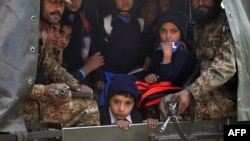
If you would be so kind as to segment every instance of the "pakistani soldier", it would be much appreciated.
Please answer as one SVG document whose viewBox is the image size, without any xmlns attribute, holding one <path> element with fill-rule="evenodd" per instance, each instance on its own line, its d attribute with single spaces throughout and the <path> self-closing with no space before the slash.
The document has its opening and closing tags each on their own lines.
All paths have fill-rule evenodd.
<svg viewBox="0 0 250 141">
<path fill-rule="evenodd" d="M 31 99 L 37 99 L 41 102 L 42 108 L 43 121 L 48 122 L 59 123 L 63 125 L 63 127 L 81 126 L 100 125 L 99 113 L 96 101 L 90 98 L 71 98 L 71 92 L 67 91 L 69 87 L 70 91 L 78 91 L 90 93 L 93 93 L 93 90 L 89 87 L 85 85 L 80 85 L 78 81 L 62 67 L 56 60 L 52 49 L 47 42 L 47 36 L 46 29 L 51 25 L 57 24 L 61 18 L 65 7 L 65 2 L 71 3 L 71 0 L 41 0 L 40 27 L 41 40 L 40 41 L 39 51 L 38 70 L 36 84 L 33 89 L 31 95 Z M 30 101 L 26 104 L 25 111 L 25 120 L 28 122 L 34 122 L 39 120 L 39 116 L 38 112 L 37 103 Z M 63 90 L 68 92 L 64 95 L 66 96 L 58 96 L 59 90 Z M 48 79 L 51 83 L 46 82 Z"/>
<path fill-rule="evenodd" d="M 160 110 L 164 112 L 164 104 L 168 104 L 169 98 L 171 102 L 178 102 L 178 110 L 177 115 L 185 115 L 188 108 L 192 99 L 194 99 L 195 103 L 195 107 L 196 119 L 220 119 L 226 117 L 232 117 L 236 116 L 236 90 L 237 84 L 233 85 L 235 81 L 236 75 L 236 61 L 234 43 L 230 30 L 225 11 L 221 7 L 221 0 L 191 0 L 192 9 L 194 18 L 197 25 L 194 32 L 194 48 L 196 55 L 200 62 L 200 75 L 189 85 L 181 91 L 176 93 L 171 97 L 167 96 L 163 98 L 160 104 Z"/>
</svg>

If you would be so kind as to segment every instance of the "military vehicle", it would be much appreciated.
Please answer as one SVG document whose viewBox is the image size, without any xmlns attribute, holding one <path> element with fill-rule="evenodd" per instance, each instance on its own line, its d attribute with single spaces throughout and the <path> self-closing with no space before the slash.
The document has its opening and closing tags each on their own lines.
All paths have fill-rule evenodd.
<svg viewBox="0 0 250 141">
<path fill-rule="evenodd" d="M 230 118 L 219 120 L 208 120 L 196 121 L 194 118 L 189 121 L 176 121 L 173 114 L 166 122 L 161 122 L 157 129 L 148 128 L 147 123 L 137 124 L 133 124 L 129 130 L 124 131 L 115 125 L 103 126 L 75 127 L 69 128 L 63 128 L 55 124 L 51 124 L 40 122 L 36 124 L 27 124 L 27 128 L 30 131 L 24 133 L 20 132 L 15 134 L 8 134 L 0 135 L 0 141 L 13 141 L 17 140 L 16 136 L 21 135 L 26 136 L 30 140 L 34 141 L 38 140 L 51 140 L 74 141 L 145 141 L 190 140 L 213 141 L 222 141 L 225 135 L 224 128 L 225 125 L 250 125 L 250 97 L 249 93 L 250 89 L 249 85 L 250 83 L 250 55 L 248 55 L 250 51 L 250 9 L 249 11 L 250 4 L 250 0 L 223 0 L 223 4 L 225 9 L 235 43 L 238 74 L 237 107 L 237 118 Z"/>
</svg>

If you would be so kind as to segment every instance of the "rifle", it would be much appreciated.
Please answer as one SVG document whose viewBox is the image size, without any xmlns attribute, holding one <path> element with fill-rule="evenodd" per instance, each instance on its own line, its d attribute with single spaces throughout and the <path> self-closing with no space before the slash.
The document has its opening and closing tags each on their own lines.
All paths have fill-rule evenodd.
<svg viewBox="0 0 250 141">
<path fill-rule="evenodd" d="M 173 122 L 176 129 L 177 129 L 178 133 L 182 140 L 192 140 L 196 138 L 193 136 L 192 135 L 193 124 L 195 120 L 195 103 L 194 99 L 192 99 L 189 106 L 190 114 L 190 129 L 187 135 L 188 136 L 185 136 L 182 129 L 179 124 L 179 122 L 176 116 L 178 107 L 178 102 L 170 103 L 169 106 L 167 114 L 167 117 L 163 125 L 162 126 L 159 131 L 162 133 L 163 132 L 164 132 L 170 119 L 172 119 Z M 190 76 L 189 76 L 187 80 L 184 84 L 183 87 L 184 89 L 194 81 L 200 74 L 200 62 L 198 62 L 194 70 Z M 160 108 L 162 108 L 161 106 Z"/>
</svg>

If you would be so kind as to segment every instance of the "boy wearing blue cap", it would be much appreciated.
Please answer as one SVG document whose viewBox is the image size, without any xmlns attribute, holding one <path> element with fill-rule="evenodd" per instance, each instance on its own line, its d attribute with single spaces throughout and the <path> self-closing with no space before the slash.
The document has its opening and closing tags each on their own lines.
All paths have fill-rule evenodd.
<svg viewBox="0 0 250 141">
<path fill-rule="evenodd" d="M 150 128 L 156 128 L 158 124 L 158 120 L 156 119 L 151 119 L 143 120 L 141 116 L 139 111 L 135 108 L 135 105 L 138 99 L 138 93 L 136 85 L 134 81 L 133 77 L 129 76 L 125 74 L 119 74 L 115 76 L 110 84 L 108 91 L 107 97 L 107 101 L 108 105 L 99 107 L 100 115 L 101 125 L 108 125 L 112 124 L 117 125 L 121 128 L 125 130 L 126 130 L 134 123 L 139 123 L 146 122 L 148 123 Z"/>
<path fill-rule="evenodd" d="M 177 10 L 169 10 L 162 13 L 159 17 L 156 24 L 157 29 L 161 42 L 157 49 L 154 52 L 148 70 L 146 77 L 144 78 L 146 82 L 151 84 L 155 83 L 159 81 L 165 81 L 172 82 L 173 86 L 177 86 L 182 87 L 187 80 L 190 75 L 193 71 L 196 65 L 197 59 L 196 61 L 195 55 L 190 53 L 186 47 L 184 42 L 186 38 L 187 23 L 187 19 L 186 15 L 182 12 Z"/>
<path fill-rule="evenodd" d="M 154 50 L 153 55 L 147 71 L 144 78 L 136 82 L 139 88 L 141 83 L 147 87 L 143 90 L 140 99 L 138 100 L 137 107 L 143 114 L 146 113 L 145 117 L 159 117 L 158 104 L 163 96 L 173 92 L 173 90 L 178 91 L 183 87 L 193 72 L 196 66 L 197 62 L 195 55 L 190 52 L 187 48 L 184 42 L 186 38 L 187 24 L 187 19 L 186 14 L 178 10 L 170 9 L 160 14 L 157 20 L 156 25 L 160 41 L 159 46 Z M 146 110 L 146 112 L 143 111 Z"/>
</svg>

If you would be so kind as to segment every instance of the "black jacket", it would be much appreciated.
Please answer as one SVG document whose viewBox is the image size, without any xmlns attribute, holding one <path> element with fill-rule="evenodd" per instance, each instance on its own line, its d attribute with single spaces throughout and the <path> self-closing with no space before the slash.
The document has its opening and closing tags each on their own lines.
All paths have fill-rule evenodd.
<svg viewBox="0 0 250 141">
<path fill-rule="evenodd" d="M 92 44 L 89 55 L 90 56 L 99 51 L 101 51 L 105 61 L 105 65 L 94 71 L 93 75 L 95 81 L 101 81 L 99 80 L 105 81 L 104 71 L 115 73 L 120 73 L 125 74 L 129 72 L 135 68 L 143 64 L 145 56 L 150 56 L 150 46 L 143 41 L 149 40 L 149 34 L 145 34 L 146 30 L 144 29 L 141 33 L 141 27 L 138 21 L 137 17 L 132 15 L 131 20 L 127 23 L 121 20 L 116 14 L 112 14 L 112 23 L 111 21 L 112 30 L 111 35 L 107 35 L 104 28 L 104 23 L 102 20 L 94 31 L 92 35 L 93 35 L 92 40 Z"/>
<path fill-rule="evenodd" d="M 155 73 L 156 74 L 159 76 L 160 81 L 169 81 L 173 83 L 173 85 L 182 87 L 184 83 L 188 78 L 194 70 L 195 66 L 196 66 L 197 62 L 195 55 L 190 53 L 184 44 L 181 43 L 178 49 L 173 53 L 171 63 L 167 64 L 161 64 L 163 57 L 163 53 L 161 49 L 156 49 L 152 57 L 152 59 L 148 69 L 148 73 L 147 74 Z"/>
</svg>

